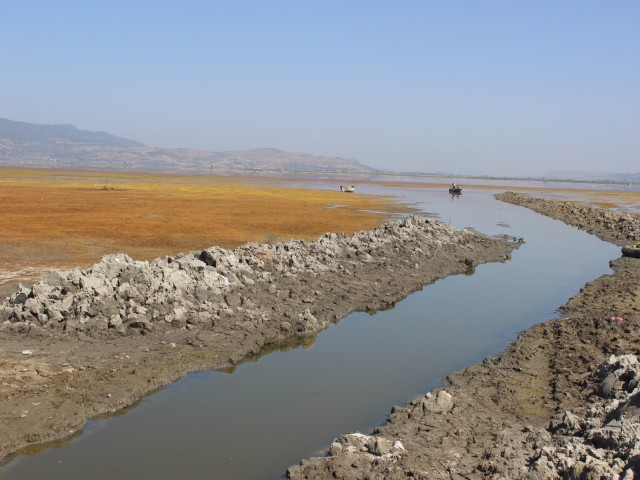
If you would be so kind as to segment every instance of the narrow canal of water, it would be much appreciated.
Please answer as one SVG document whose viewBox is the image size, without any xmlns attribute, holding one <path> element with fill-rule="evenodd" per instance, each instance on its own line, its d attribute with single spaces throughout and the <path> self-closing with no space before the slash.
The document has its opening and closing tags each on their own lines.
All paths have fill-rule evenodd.
<svg viewBox="0 0 640 480">
<path fill-rule="evenodd" d="M 368 186 L 359 191 L 396 195 L 417 203 L 426 212 L 459 228 L 471 227 L 488 234 L 504 233 L 526 239 L 510 262 L 480 265 L 472 276 L 454 276 L 429 285 L 400 302 L 393 309 L 372 314 L 355 313 L 320 334 L 312 345 L 267 354 L 257 361 L 240 364 L 233 373 L 205 372 L 191 374 L 142 401 L 139 405 L 113 418 L 92 420 L 81 436 L 32 456 L 21 455 L 0 469 L 0 478 L 23 479 L 116 478 L 159 479 L 270 479 L 282 477 L 287 467 L 308 456 L 321 455 L 335 436 L 356 430 L 368 433 L 376 426 L 383 423 L 392 406 L 402 404 L 440 384 L 443 376 L 502 351 L 521 330 L 556 316 L 555 311 L 589 281 L 609 271 L 608 262 L 619 255 L 619 249 L 585 233 L 524 209 L 496 201 L 490 191 L 468 191 L 455 201 L 441 190 Z"/>
</svg>

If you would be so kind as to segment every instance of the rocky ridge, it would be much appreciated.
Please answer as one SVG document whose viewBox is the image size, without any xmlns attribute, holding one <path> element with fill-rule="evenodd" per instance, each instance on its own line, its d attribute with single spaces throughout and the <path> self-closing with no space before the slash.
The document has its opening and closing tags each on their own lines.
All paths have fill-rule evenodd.
<svg viewBox="0 0 640 480">
<path fill-rule="evenodd" d="M 567 224 L 575 227 L 597 236 L 603 240 L 620 245 L 627 243 L 634 243 L 640 239 L 640 216 L 631 214 L 624 214 L 620 215 L 606 209 L 596 209 L 568 201 L 551 201 L 513 192 L 505 192 L 495 196 L 499 200 L 516 205 L 523 206 L 543 215 L 560 220 Z"/>
<path fill-rule="evenodd" d="M 353 235 L 329 233 L 312 242 L 293 240 L 272 245 L 250 243 L 229 251 L 216 247 L 141 263 L 121 254 L 109 255 L 90 268 L 53 272 L 48 279 L 30 287 L 21 286 L 0 305 L 0 432 L 0 458 L 21 447 L 67 436 L 97 414 L 116 411 L 187 373 L 204 369 L 229 369 L 247 357 L 289 342 L 313 342 L 314 334 L 354 311 L 370 311 L 387 307 L 425 285 L 448 275 L 469 273 L 479 264 L 489 261 L 506 261 L 521 242 L 510 237 L 490 238 L 469 230 L 459 231 L 437 221 L 408 216 Z"/>
<path fill-rule="evenodd" d="M 329 233 L 312 242 L 293 240 L 272 245 L 248 243 L 230 252 L 217 246 L 203 251 L 152 261 L 135 261 L 125 254 L 107 255 L 98 263 L 85 270 L 77 268 L 68 272 L 54 271 L 48 279 L 28 288 L 21 285 L 0 307 L 0 317 L 11 329 L 20 331 L 38 327 L 90 333 L 113 331 L 122 334 L 133 328 L 143 333 L 154 329 L 191 328 L 213 329 L 226 318 L 241 315 L 253 322 L 269 322 L 271 311 L 250 298 L 252 293 L 257 293 L 259 288 L 276 297 L 290 299 L 294 296 L 291 284 L 306 277 L 319 278 L 328 273 L 357 278 L 360 267 L 375 263 L 384 269 L 393 270 L 393 263 L 388 257 L 390 248 L 396 255 L 402 250 L 401 261 L 415 270 L 420 270 L 419 263 L 430 260 L 436 250 L 450 246 L 467 246 L 470 257 L 459 258 L 465 269 L 474 265 L 471 242 L 477 235 L 467 231 L 457 231 L 448 225 L 412 216 L 369 231 L 359 232 L 351 236 Z M 280 324 L 281 329 L 302 334 L 314 332 L 326 326 L 328 318 L 319 322 L 310 311 L 320 291 L 310 291 L 301 301 L 303 307 L 296 317 Z"/>
<path fill-rule="evenodd" d="M 561 418 L 555 418 L 551 423 L 549 429 L 553 436 L 549 435 L 547 444 L 536 450 L 529 468 L 541 478 L 555 479 L 566 478 L 618 478 L 630 480 L 638 475 L 640 456 L 640 389 L 638 385 L 640 378 L 640 366 L 636 355 L 628 354 L 617 357 L 612 355 L 598 367 L 594 377 L 599 381 L 595 386 L 592 396 L 592 405 L 582 416 L 566 410 Z"/>
</svg>

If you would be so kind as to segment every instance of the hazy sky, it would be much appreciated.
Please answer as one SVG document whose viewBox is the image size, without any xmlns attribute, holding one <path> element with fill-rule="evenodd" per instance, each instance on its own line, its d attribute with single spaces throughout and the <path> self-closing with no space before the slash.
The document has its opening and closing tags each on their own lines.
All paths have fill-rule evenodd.
<svg viewBox="0 0 640 480">
<path fill-rule="evenodd" d="M 264 147 L 353 158 L 373 167 L 396 170 L 498 175 L 538 175 L 550 170 L 640 172 L 640 0 L 437 0 L 275 0 L 181 1 L 0 0 L 0 117 L 35 123 L 70 123 L 82 129 L 105 131 L 153 146 L 196 148 L 217 151 Z"/>
</svg>

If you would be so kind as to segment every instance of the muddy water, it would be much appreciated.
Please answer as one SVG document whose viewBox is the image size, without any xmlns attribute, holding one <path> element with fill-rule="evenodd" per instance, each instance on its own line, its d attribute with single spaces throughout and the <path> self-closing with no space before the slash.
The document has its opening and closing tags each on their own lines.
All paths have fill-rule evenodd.
<svg viewBox="0 0 640 480">
<path fill-rule="evenodd" d="M 509 263 L 480 265 L 473 275 L 450 277 L 427 287 L 396 304 L 395 308 L 371 314 L 357 312 L 319 335 L 313 344 L 277 351 L 238 366 L 234 373 L 204 372 L 190 375 L 142 401 L 138 406 L 114 418 L 93 420 L 81 435 L 57 448 L 50 448 L 31 456 L 21 456 L 0 470 L 0 478 L 22 479 L 117 478 L 156 479 L 265 479 L 282 477 L 287 467 L 305 457 L 321 454 L 335 436 L 354 430 L 367 432 L 383 422 L 393 404 L 402 404 L 438 385 L 445 375 L 504 349 L 520 331 L 535 323 L 555 317 L 555 311 L 586 282 L 608 271 L 608 260 L 619 256 L 619 249 L 575 229 L 522 208 L 497 202 L 490 191 L 466 191 L 458 200 L 439 190 L 364 186 L 359 191 L 397 195 L 416 202 L 427 213 L 460 228 L 471 227 L 488 234 L 505 233 L 526 239 Z"/>
</svg>

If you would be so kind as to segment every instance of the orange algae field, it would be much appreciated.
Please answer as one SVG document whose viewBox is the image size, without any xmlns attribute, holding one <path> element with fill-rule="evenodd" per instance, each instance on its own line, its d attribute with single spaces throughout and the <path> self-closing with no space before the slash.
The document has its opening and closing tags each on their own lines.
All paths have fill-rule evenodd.
<svg viewBox="0 0 640 480">
<path fill-rule="evenodd" d="M 232 248 L 249 241 L 270 242 L 294 239 L 313 239 L 329 231 L 350 234 L 358 230 L 371 228 L 386 220 L 392 214 L 408 210 L 388 197 L 342 193 L 333 191 L 287 188 L 287 181 L 236 177 L 169 175 L 136 173 L 20 169 L 0 169 L 0 270 L 6 273 L 26 269 L 85 266 L 95 263 L 105 254 L 123 252 L 138 260 L 154 258 L 216 246 Z"/>
</svg>

